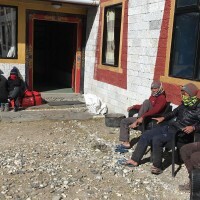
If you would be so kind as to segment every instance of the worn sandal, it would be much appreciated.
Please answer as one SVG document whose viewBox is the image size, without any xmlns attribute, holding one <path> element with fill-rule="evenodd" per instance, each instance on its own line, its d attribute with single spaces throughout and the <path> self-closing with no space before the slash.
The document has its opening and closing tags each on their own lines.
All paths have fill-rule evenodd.
<svg viewBox="0 0 200 200">
<path fill-rule="evenodd" d="M 130 146 L 128 147 L 122 144 L 118 145 L 117 144 L 115 148 L 118 149 L 120 148 L 121 150 L 121 148 L 126 149 L 130 149 L 131 147 Z"/>
<path fill-rule="evenodd" d="M 121 148 L 117 148 L 116 147 L 115 152 L 123 153 L 127 153 L 128 151 L 128 149 Z"/>
<path fill-rule="evenodd" d="M 128 160 L 125 159 L 121 159 L 116 162 L 120 165 L 122 165 L 130 167 L 137 167 L 137 165 L 134 165 L 130 163 L 127 163 Z"/>
<path fill-rule="evenodd" d="M 163 171 L 163 170 L 154 166 L 151 168 L 151 173 L 157 175 L 161 174 Z"/>
</svg>

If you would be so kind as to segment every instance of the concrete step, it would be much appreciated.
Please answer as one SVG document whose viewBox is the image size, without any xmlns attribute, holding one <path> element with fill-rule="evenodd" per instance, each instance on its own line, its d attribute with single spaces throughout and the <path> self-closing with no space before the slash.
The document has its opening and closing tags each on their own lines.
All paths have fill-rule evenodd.
<svg viewBox="0 0 200 200">
<path fill-rule="evenodd" d="M 68 93 L 41 93 L 42 98 L 46 101 L 46 103 L 41 105 L 37 106 L 30 107 L 26 109 L 27 111 L 30 110 L 75 110 L 79 109 L 78 110 L 83 112 L 87 110 L 87 108 L 85 104 L 84 96 L 82 94 Z M 57 102 L 55 103 L 64 102 L 71 102 L 72 104 L 68 105 L 66 104 L 68 103 L 61 105 L 51 105 L 50 102 Z M 73 104 L 73 103 L 74 102 L 73 101 L 77 103 Z M 80 104 L 78 103 L 76 102 L 80 102 Z"/>
<path fill-rule="evenodd" d="M 42 98 L 48 102 L 63 101 L 78 101 L 85 102 L 84 97 L 84 95 L 75 93 L 41 93 L 42 97 Z"/>
</svg>

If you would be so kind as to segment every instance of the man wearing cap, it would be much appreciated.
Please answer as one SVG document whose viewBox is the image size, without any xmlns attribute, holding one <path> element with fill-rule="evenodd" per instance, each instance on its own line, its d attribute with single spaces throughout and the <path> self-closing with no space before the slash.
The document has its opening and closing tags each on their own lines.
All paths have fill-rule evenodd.
<svg viewBox="0 0 200 200">
<path fill-rule="evenodd" d="M 120 134 L 119 139 L 122 143 L 116 147 L 116 152 L 122 152 L 124 148 L 125 149 L 131 148 L 130 147 L 129 136 L 130 136 L 129 132 L 129 128 L 135 128 L 140 124 L 142 123 L 144 118 L 150 116 L 152 116 L 159 113 L 166 107 L 166 103 L 167 103 L 165 94 L 160 81 L 153 81 L 151 85 L 151 96 L 147 99 L 144 101 L 142 105 L 135 105 L 131 107 L 128 108 L 128 111 L 132 109 L 134 109 L 138 111 L 138 117 L 129 117 L 122 120 L 120 124 Z"/>
<path fill-rule="evenodd" d="M 200 142 L 194 142 L 185 145 L 181 147 L 180 152 L 181 157 L 185 165 L 189 175 L 189 182 L 185 184 L 181 185 L 179 185 L 179 190 L 182 191 L 189 191 L 191 186 L 190 182 L 191 182 L 190 180 L 192 172 L 193 169 L 200 168 Z M 192 89 L 187 87 L 186 88 L 182 88 L 188 93 L 192 94 L 190 90 Z M 194 126 L 193 129 L 198 130 L 200 130 L 199 127 L 200 126 Z"/>
<path fill-rule="evenodd" d="M 159 123 L 172 119 L 175 119 L 167 124 L 168 125 L 159 126 L 150 130 L 144 132 L 140 138 L 134 152 L 133 153 L 131 159 L 126 161 L 124 164 L 127 165 L 138 166 L 148 146 L 150 145 L 152 146 L 153 164 L 151 171 L 154 174 L 158 174 L 162 173 L 162 158 L 163 148 L 165 144 L 169 142 L 174 138 L 174 134 L 178 133 L 179 139 L 180 137 L 178 146 L 179 148 L 187 143 L 193 142 L 193 132 L 196 130 L 200 130 L 200 101 L 197 97 L 198 88 L 194 84 L 190 83 L 185 85 L 181 88 L 182 102 L 178 107 L 171 112 L 162 117 L 157 118 L 153 118 Z"/>
</svg>

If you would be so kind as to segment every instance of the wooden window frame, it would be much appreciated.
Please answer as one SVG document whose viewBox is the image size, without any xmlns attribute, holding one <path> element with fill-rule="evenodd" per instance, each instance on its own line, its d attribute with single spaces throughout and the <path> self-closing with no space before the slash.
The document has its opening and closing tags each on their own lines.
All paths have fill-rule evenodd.
<svg viewBox="0 0 200 200">
<path fill-rule="evenodd" d="M 191 77 L 187 77 L 183 75 L 174 74 L 173 71 L 176 70 L 177 70 L 177 66 L 174 63 L 176 59 L 175 58 L 176 53 L 180 50 L 180 46 L 175 52 L 174 46 L 171 47 L 170 62 L 169 71 L 169 75 L 170 77 L 179 78 L 184 78 L 189 80 L 200 81 L 200 80 L 197 76 L 198 72 L 199 54 L 199 45 L 196 45 L 195 51 L 192 51 L 193 55 L 195 59 L 194 60 L 192 72 Z M 196 3 L 197 5 L 191 5 L 189 6 L 187 5 L 183 7 L 178 7 L 178 2 L 177 0 L 175 8 L 174 21 L 173 30 L 172 45 L 175 45 L 176 41 L 177 41 L 176 28 L 178 22 L 177 21 L 178 17 L 180 20 L 180 17 L 185 15 L 186 14 L 190 14 L 194 13 L 198 14 L 198 20 L 199 18 L 200 11 L 198 8 L 198 2 Z M 195 43 L 197 44 L 198 42 L 200 33 L 197 32 L 196 37 Z M 199 22 L 196 23 L 198 24 L 197 26 L 199 27 Z M 178 65 L 179 67 L 179 64 Z"/>
<path fill-rule="evenodd" d="M 112 1 L 105 2 L 101 4 L 102 14 L 101 20 L 102 24 L 101 29 L 101 34 L 100 51 L 100 62 L 98 66 L 98 68 L 105 70 L 107 70 L 119 73 L 123 73 L 123 70 L 121 65 L 122 49 L 123 30 L 124 18 L 124 11 L 125 5 L 124 7 L 125 2 L 122 0 L 110 0 Z M 103 46 L 103 39 L 104 25 L 104 21 L 105 15 L 104 17 L 105 12 L 105 8 L 108 7 L 113 6 L 118 4 L 121 4 L 122 6 L 122 10 L 121 25 L 120 36 L 119 53 L 119 57 L 118 66 L 114 66 L 102 64 L 102 60 Z"/>
<path fill-rule="evenodd" d="M 1 7 L 14 8 L 16 12 L 15 18 L 16 16 L 16 22 L 15 27 L 16 25 L 15 30 L 15 49 L 16 47 L 15 51 L 15 55 L 14 57 L 10 57 L 4 56 L 5 57 L 1 56 L 3 57 L 0 56 L 0 59 L 7 59 L 5 60 L 9 59 L 13 60 L 14 59 L 18 59 L 18 8 L 17 6 L 5 5 L 0 4 Z"/>
<path fill-rule="evenodd" d="M 168 36 L 166 49 L 165 66 L 164 75 L 159 77 L 162 82 L 164 82 L 175 85 L 183 85 L 188 83 L 189 82 L 194 83 L 199 89 L 200 87 L 200 82 L 198 81 L 185 79 L 183 78 L 170 77 L 169 75 L 170 67 L 170 61 L 171 47 L 173 31 L 173 26 L 174 22 L 176 1 L 172 0 L 171 0 L 170 5 L 170 9 L 168 29 Z"/>
</svg>

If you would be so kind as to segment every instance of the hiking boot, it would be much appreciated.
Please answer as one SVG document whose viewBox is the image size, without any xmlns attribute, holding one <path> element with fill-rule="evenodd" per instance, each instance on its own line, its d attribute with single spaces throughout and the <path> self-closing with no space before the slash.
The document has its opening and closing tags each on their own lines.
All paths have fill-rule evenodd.
<svg viewBox="0 0 200 200">
<path fill-rule="evenodd" d="M 9 103 L 5 103 L 4 111 L 7 112 L 9 111 Z"/>
<path fill-rule="evenodd" d="M 163 171 L 163 170 L 154 166 L 152 166 L 151 171 L 152 174 L 158 175 L 162 173 Z"/>
<path fill-rule="evenodd" d="M 190 183 L 189 182 L 183 185 L 179 185 L 179 191 L 190 191 Z"/>
<path fill-rule="evenodd" d="M 5 105 L 4 103 L 1 103 L 1 109 L 0 109 L 2 113 L 4 111 Z"/>
<path fill-rule="evenodd" d="M 17 112 L 19 110 L 17 106 L 14 106 L 14 112 Z"/>
</svg>

